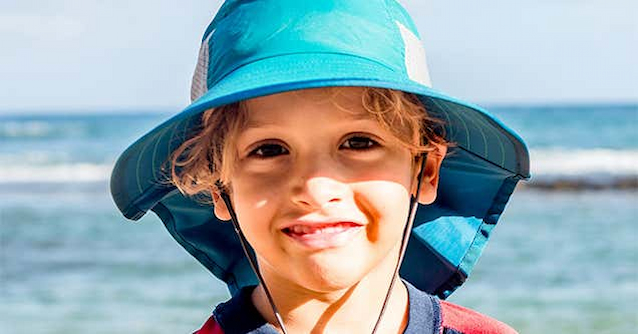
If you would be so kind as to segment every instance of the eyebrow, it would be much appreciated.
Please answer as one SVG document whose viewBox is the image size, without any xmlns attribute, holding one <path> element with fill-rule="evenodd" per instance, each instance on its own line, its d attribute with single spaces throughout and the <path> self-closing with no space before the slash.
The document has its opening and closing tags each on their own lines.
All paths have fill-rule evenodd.
<svg viewBox="0 0 638 334">
<path fill-rule="evenodd" d="M 254 118 L 246 121 L 245 126 L 244 124 L 243 130 L 264 127 L 275 126 L 279 125 L 275 122 L 273 122 L 266 118 L 262 119 L 255 120 Z M 348 120 L 353 121 L 372 121 L 376 122 L 376 119 L 369 113 L 364 111 L 362 112 L 348 112 Z"/>
<path fill-rule="evenodd" d="M 260 120 L 248 119 L 244 125 L 243 130 L 268 126 L 276 125 L 276 123 L 275 122 L 271 122 L 267 120 Z"/>
</svg>

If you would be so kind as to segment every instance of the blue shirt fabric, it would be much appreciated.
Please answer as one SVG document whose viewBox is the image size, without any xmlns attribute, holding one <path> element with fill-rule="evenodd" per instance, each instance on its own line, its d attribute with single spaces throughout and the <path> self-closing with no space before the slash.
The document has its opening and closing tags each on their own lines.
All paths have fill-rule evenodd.
<svg viewBox="0 0 638 334">
<path fill-rule="evenodd" d="M 225 334 L 279 334 L 279 332 L 262 317 L 254 306 L 251 300 L 251 294 L 255 286 L 244 288 L 228 301 L 220 304 L 214 310 L 213 315 L 217 322 L 222 328 Z M 441 307 L 438 299 L 428 294 L 417 289 L 409 283 L 404 281 L 408 291 L 409 303 L 409 310 L 408 323 L 403 334 L 437 334 L 441 333 Z"/>
</svg>

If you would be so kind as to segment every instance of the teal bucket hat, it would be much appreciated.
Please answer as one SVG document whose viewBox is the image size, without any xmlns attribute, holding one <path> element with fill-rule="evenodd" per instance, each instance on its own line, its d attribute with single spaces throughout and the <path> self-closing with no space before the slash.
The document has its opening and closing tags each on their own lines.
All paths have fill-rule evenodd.
<svg viewBox="0 0 638 334">
<path fill-rule="evenodd" d="M 244 254 L 231 224 L 221 222 L 215 217 L 211 206 L 184 195 L 166 181 L 171 153 L 193 134 L 199 125 L 202 113 L 208 109 L 255 97 L 298 89 L 339 86 L 367 86 L 394 89 L 416 94 L 429 114 L 444 120 L 446 139 L 454 144 L 442 164 L 437 199 L 432 205 L 419 205 L 400 274 L 419 289 L 445 298 L 465 281 L 482 252 L 518 181 L 529 178 L 529 153 L 522 139 L 485 110 L 432 90 L 425 58 L 425 52 L 414 24 L 405 10 L 394 0 L 320 0 L 314 1 L 280 0 L 226 1 L 205 31 L 192 85 L 192 103 L 181 112 L 155 128 L 134 143 L 119 157 L 111 176 L 111 190 L 115 203 L 126 218 L 137 220 L 150 210 L 157 214 L 175 240 L 217 277 L 226 283 L 232 293 L 244 286 L 257 284 L 257 280 Z"/>
</svg>

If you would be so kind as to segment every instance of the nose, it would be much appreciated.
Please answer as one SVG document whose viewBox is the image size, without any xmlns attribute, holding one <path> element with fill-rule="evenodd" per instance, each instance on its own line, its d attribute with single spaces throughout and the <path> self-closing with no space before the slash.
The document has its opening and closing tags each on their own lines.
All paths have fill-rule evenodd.
<svg viewBox="0 0 638 334">
<path fill-rule="evenodd" d="M 307 210 L 319 210 L 331 204 L 337 204 L 345 200 L 350 191 L 348 185 L 345 183 L 328 176 L 313 176 L 300 181 L 293 190 L 292 199 L 293 203 Z"/>
</svg>

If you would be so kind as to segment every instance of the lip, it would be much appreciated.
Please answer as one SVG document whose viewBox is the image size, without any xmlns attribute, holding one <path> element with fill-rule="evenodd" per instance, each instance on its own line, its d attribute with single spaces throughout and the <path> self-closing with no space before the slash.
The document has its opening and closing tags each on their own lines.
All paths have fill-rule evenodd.
<svg viewBox="0 0 638 334">
<path fill-rule="evenodd" d="M 280 230 L 295 243 L 305 248 L 313 250 L 317 250 L 340 247 L 345 245 L 357 235 L 364 228 L 364 224 L 350 220 L 306 221 L 296 221 L 288 225 Z"/>
<path fill-rule="evenodd" d="M 357 219 L 348 218 L 342 217 L 335 217 L 327 219 L 322 218 L 304 217 L 305 218 L 295 220 L 284 225 L 279 230 L 284 230 L 289 229 L 295 226 L 299 226 L 318 227 L 341 224 L 349 224 L 363 226 L 364 224 Z"/>
</svg>

